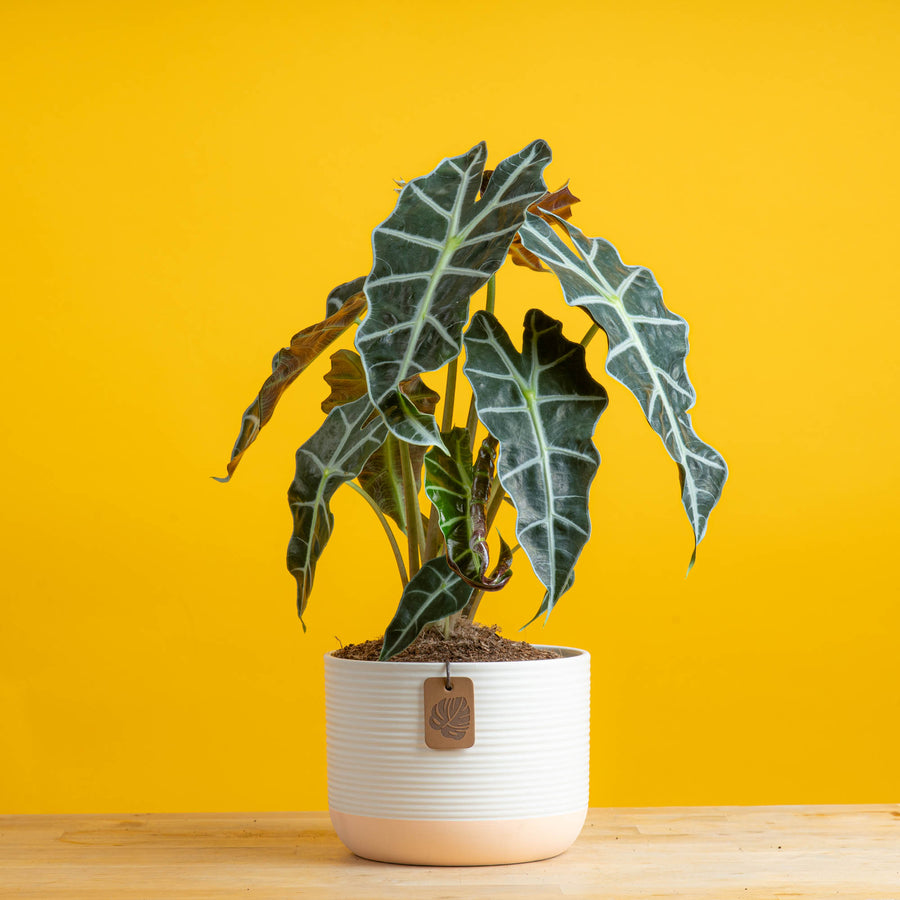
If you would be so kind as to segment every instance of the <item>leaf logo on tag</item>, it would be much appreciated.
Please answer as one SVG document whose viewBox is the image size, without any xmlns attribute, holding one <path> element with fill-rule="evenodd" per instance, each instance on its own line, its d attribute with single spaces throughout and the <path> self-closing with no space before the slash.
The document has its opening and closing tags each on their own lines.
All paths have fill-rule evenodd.
<svg viewBox="0 0 900 900">
<path fill-rule="evenodd" d="M 431 728 L 440 732 L 442 736 L 459 742 L 466 736 L 471 720 L 471 712 L 465 697 L 455 696 L 443 699 L 433 706 L 431 710 L 428 723 Z"/>
<path fill-rule="evenodd" d="M 446 676 L 427 678 L 424 682 L 424 702 L 422 707 L 424 740 L 427 747 L 434 750 L 465 750 L 474 747 L 476 728 L 474 685 L 471 678 Z"/>
</svg>

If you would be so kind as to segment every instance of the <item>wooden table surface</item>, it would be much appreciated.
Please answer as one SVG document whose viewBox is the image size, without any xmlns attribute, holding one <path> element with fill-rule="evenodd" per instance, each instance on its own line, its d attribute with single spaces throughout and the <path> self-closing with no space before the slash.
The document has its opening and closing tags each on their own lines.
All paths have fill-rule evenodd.
<svg viewBox="0 0 900 900">
<path fill-rule="evenodd" d="M 326 813 L 90 815 L 0 816 L 0 897 L 93 899 L 98 898 L 314 898 L 450 900 L 457 898 L 644 898 L 683 897 L 689 900 L 837 898 L 857 900 L 900 900 L 900 804 L 871 806 L 592 809 L 583 833 L 572 849 L 555 859 L 530 864 L 469 868 L 411 867 L 374 863 L 353 856 L 337 840 Z"/>
</svg>

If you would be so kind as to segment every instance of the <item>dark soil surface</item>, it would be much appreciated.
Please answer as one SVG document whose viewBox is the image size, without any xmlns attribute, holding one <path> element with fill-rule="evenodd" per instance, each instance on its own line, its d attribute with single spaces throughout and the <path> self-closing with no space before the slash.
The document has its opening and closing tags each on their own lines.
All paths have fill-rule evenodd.
<svg viewBox="0 0 900 900">
<path fill-rule="evenodd" d="M 558 654 L 548 650 L 537 648 L 526 642 L 507 639 L 502 637 L 497 626 L 485 626 L 462 620 L 448 640 L 434 628 L 426 628 L 407 649 L 391 658 L 391 662 L 418 662 L 433 661 L 440 662 L 536 660 L 556 658 Z M 383 644 L 383 638 L 358 644 L 350 644 L 333 653 L 336 657 L 369 661 L 377 661 Z"/>
</svg>

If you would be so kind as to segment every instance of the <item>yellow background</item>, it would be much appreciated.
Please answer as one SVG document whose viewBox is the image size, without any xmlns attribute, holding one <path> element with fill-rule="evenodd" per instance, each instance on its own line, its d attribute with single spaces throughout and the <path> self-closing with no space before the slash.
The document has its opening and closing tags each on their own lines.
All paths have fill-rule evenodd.
<svg viewBox="0 0 900 900">
<path fill-rule="evenodd" d="M 302 635 L 283 558 L 290 525 L 285 499 L 296 449 L 318 422 L 325 363 L 315 365 L 289 395 L 228 486 L 218 485 L 243 410 L 291 333 L 321 318 L 329 289 L 370 269 L 370 231 L 393 207 L 392 178 L 412 178 L 485 138 L 494 163 L 540 136 L 555 150 L 548 183 L 572 182 L 580 227 L 614 241 L 627 263 L 651 266 L 671 307 L 691 322 L 690 375 L 699 393 L 694 425 L 728 460 L 732 474 L 690 578 L 683 578 L 692 545 L 672 465 L 632 399 L 602 374 L 602 339 L 591 345 L 590 363 L 612 395 L 596 436 L 604 460 L 592 494 L 594 537 L 579 566 L 576 586 L 530 640 L 583 646 L 593 653 L 592 804 L 628 805 L 897 801 L 900 797 L 896 517 L 898 505 L 898 79 L 900 6 L 893 2 L 473 3 L 3 2 L 0 11 L 3 349 L 2 600 L 0 623 L 0 812 L 300 809 L 325 808 L 322 655 L 337 644 L 377 635 L 395 609 L 399 586 L 379 528 L 356 494 L 340 491 L 334 503 L 338 529 L 323 558 Z M 552 278 L 503 269 L 497 299 L 514 334 L 529 304 L 561 316 L 577 340 L 585 318 L 565 310 Z M 482 606 L 510 635 L 536 611 L 542 591 L 521 561 L 511 587 Z"/>
</svg>

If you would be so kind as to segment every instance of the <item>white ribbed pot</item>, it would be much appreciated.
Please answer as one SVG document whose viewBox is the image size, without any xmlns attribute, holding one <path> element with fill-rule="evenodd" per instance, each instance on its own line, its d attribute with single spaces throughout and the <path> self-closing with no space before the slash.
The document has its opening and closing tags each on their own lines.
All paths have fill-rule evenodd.
<svg viewBox="0 0 900 900">
<path fill-rule="evenodd" d="M 424 679 L 445 676 L 444 663 L 371 662 L 325 657 L 326 721 L 329 809 L 336 832 L 345 845 L 358 856 L 386 862 L 429 865 L 481 865 L 523 862 L 551 857 L 565 851 L 580 834 L 588 808 L 590 656 L 586 651 L 554 647 L 560 658 L 532 661 L 451 663 L 451 676 L 473 680 L 475 744 L 470 749 L 434 750 L 426 746 L 423 701 Z"/>
</svg>

